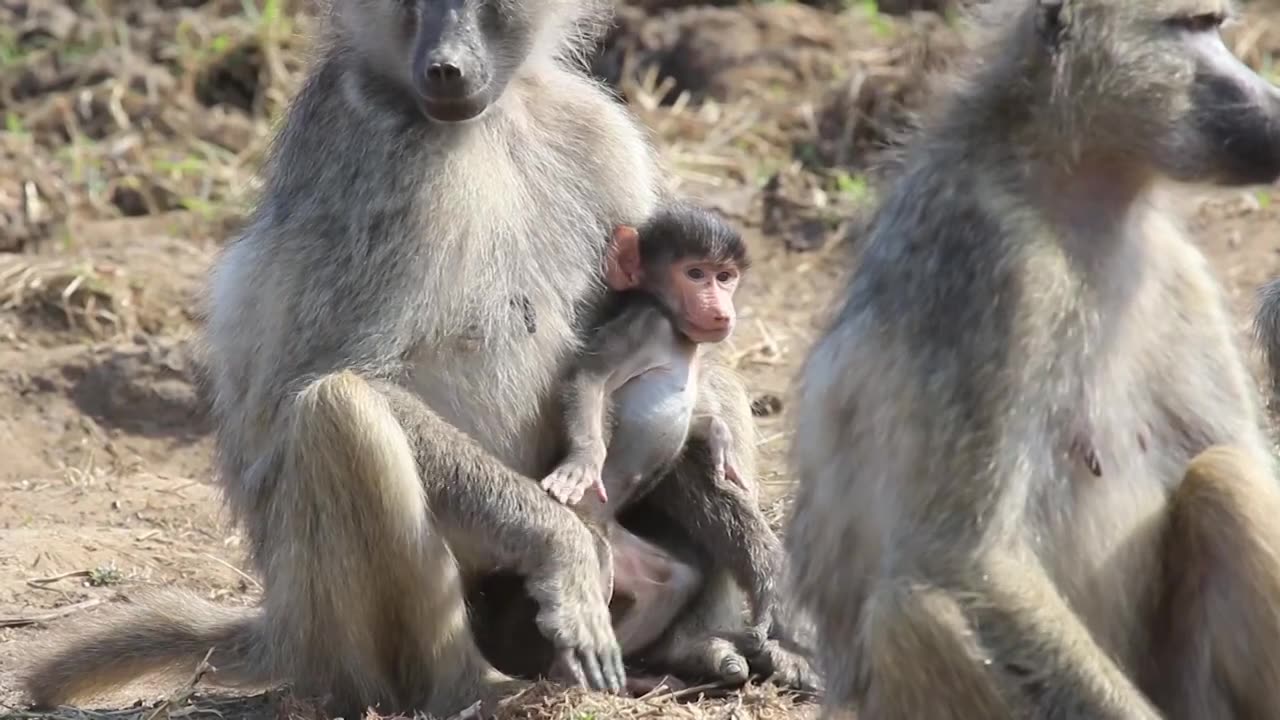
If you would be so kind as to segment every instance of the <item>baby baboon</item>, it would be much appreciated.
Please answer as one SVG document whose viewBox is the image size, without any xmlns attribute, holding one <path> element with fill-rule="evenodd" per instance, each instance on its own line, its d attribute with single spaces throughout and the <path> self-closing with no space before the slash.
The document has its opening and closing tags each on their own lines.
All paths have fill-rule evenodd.
<svg viewBox="0 0 1280 720">
<path fill-rule="evenodd" d="M 1162 180 L 1238 185 L 1271 181 L 1280 176 L 1280 93 L 1231 56 L 1218 33 L 1229 6 L 1219 0 L 1028 0 L 994 7 L 1005 14 L 991 54 L 915 143 L 895 187 L 886 195 L 835 319 L 810 352 L 801 374 L 793 457 L 799 484 L 787 539 L 799 599 L 814 611 L 828 691 L 828 714 L 856 705 L 859 718 L 1257 718 L 1273 716 L 1280 700 L 1280 505 L 1259 400 L 1228 317 L 1224 295 L 1203 254 L 1180 232 Z M 1082 421 L 1106 475 L 1096 478 L 1076 443 Z"/>
<path fill-rule="evenodd" d="M 753 476 L 737 472 L 737 462 L 753 470 L 751 454 L 735 457 L 734 448 L 754 444 L 751 424 L 731 428 L 716 414 L 700 414 L 690 435 L 702 344 L 722 341 L 733 329 L 732 295 L 748 262 L 742 237 L 715 214 L 687 203 L 669 203 L 637 230 L 627 225 L 616 228 L 605 275 L 616 294 L 601 309 L 566 387 L 568 451 L 560 466 L 543 481 L 546 488 L 600 526 L 612 545 L 612 606 L 617 636 L 627 659 L 663 671 L 744 680 L 750 668 L 793 686 L 811 690 L 818 686 L 803 654 L 760 639 L 789 637 L 791 620 L 780 612 L 776 580 L 782 558 L 781 545 L 761 511 Z M 522 675 L 544 674 L 552 663 L 550 652 L 520 624 L 531 612 L 528 599 L 502 606 L 502 600 L 518 592 L 509 576 L 484 580 L 473 595 L 472 612 L 488 620 L 477 624 L 481 646 L 511 672 Z M 679 500 L 637 507 L 682 453 L 707 453 L 713 473 L 680 476 Z M 750 632 L 744 632 L 741 619 L 744 590 L 752 615 Z M 731 418 L 748 419 L 749 411 L 740 407 L 725 414 Z M 601 495 L 582 496 L 592 484 L 603 485 Z M 672 630 L 670 624 L 688 606 L 683 624 Z M 709 397 L 734 399 L 725 387 Z M 674 493 L 670 479 L 655 494 Z M 652 684 L 645 678 L 633 686 L 640 690 Z M 627 527 L 615 518 L 625 512 Z"/>
<path fill-rule="evenodd" d="M 463 581 L 500 568 L 520 575 L 537 606 L 536 625 L 581 685 L 617 690 L 626 679 L 606 600 L 595 539 L 585 523 L 536 485 L 560 453 L 555 388 L 579 349 L 578 317 L 604 290 L 598 273 L 611 228 L 648 217 L 665 193 L 652 149 L 636 121 L 582 69 L 581 56 L 608 18 L 608 0 L 346 0 L 332 3 L 319 57 L 285 119 L 266 169 L 264 196 L 242 236 L 228 245 L 212 273 L 206 340 L 222 484 L 234 517 L 243 525 L 265 595 L 259 607 L 237 611 L 181 594 L 156 593 L 128 616 L 76 623 L 75 638 L 29 668 L 26 685 L 38 705 L 58 704 L 151 670 L 193 668 L 211 645 L 219 682 L 290 683 L 302 695 L 330 696 L 330 710 L 353 718 L 369 705 L 385 713 L 420 711 L 442 716 L 513 686 L 476 648 L 463 603 Z M 735 428 L 751 423 L 744 388 L 725 370 L 709 362 L 700 377 L 699 402 Z M 674 472 L 708 474 L 703 458 L 691 455 Z M 754 452 L 744 434 L 733 450 L 737 463 Z"/>
<path fill-rule="evenodd" d="M 614 230 L 605 277 L 612 291 L 568 381 L 566 395 L 567 456 L 542 482 L 543 488 L 565 504 L 578 505 L 588 487 L 595 487 L 595 498 L 582 508 L 603 519 L 613 497 L 609 518 L 631 497 L 644 492 L 643 481 L 654 480 L 678 458 L 692 428 L 711 445 L 719 472 L 738 482 L 736 470 L 723 461 L 730 441 L 728 428 L 720 418 L 701 416 L 695 424 L 692 414 L 702 343 L 719 343 L 731 335 L 735 320 L 733 296 L 749 263 L 744 242 L 734 229 L 709 210 L 682 203 L 662 208 L 640 228 L 620 226 Z"/>
<path fill-rule="evenodd" d="M 614 598 L 629 605 L 614 626 L 625 655 L 630 656 L 655 642 L 700 586 L 703 579 L 696 565 L 681 561 L 618 525 L 615 515 L 641 496 L 677 462 L 692 432 L 706 443 L 717 477 L 731 481 L 750 494 L 755 484 L 741 479 L 732 463 L 726 461 L 732 440 L 730 428 L 716 415 L 693 416 L 702 345 L 724 341 L 732 332 L 735 319 L 733 296 L 749 264 L 745 243 L 730 225 L 711 211 L 683 202 L 664 206 L 639 229 L 623 225 L 615 229 L 605 274 L 611 293 L 568 380 L 565 397 L 568 455 L 541 483 L 557 500 L 573 505 L 602 525 L 612 545 Z M 772 587 L 756 581 L 749 592 L 755 626 L 764 627 L 772 612 Z M 754 549 L 733 537 L 733 546 L 705 548 L 711 557 L 726 558 Z M 744 562 L 762 575 L 774 564 L 771 557 L 747 557 Z M 585 491 L 594 485 L 597 494 L 584 498 Z"/>
</svg>

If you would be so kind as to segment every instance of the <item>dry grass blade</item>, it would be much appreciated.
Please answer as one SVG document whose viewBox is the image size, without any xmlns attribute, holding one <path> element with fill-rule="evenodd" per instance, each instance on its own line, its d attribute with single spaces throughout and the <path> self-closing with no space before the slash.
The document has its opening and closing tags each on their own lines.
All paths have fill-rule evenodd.
<svg viewBox="0 0 1280 720">
<path fill-rule="evenodd" d="M 0 628 L 7 627 L 23 627 L 45 622 L 74 614 L 106 602 L 109 598 L 96 597 L 42 613 L 32 615 L 12 617 L 0 617 Z"/>
<path fill-rule="evenodd" d="M 97 337 L 129 331 L 133 324 L 127 290 L 121 280 L 119 269 L 90 262 L 63 259 L 39 260 L 19 255 L 15 256 L 0 256 L 0 309 L 29 315 L 52 311 L 61 317 L 68 327 L 80 327 Z"/>
<path fill-rule="evenodd" d="M 171 717 L 170 709 L 186 704 L 195 692 L 195 686 L 206 673 L 214 668 L 207 662 L 216 648 L 210 647 L 187 682 L 166 699 L 161 701 L 143 720 L 157 720 L 162 712 L 166 718 Z"/>
</svg>

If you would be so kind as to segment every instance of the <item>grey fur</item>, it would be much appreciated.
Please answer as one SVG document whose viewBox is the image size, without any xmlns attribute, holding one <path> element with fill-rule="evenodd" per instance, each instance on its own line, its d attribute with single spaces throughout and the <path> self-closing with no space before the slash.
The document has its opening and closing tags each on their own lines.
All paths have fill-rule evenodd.
<svg viewBox="0 0 1280 720">
<path fill-rule="evenodd" d="M 848 288 L 801 370 L 792 457 L 799 484 L 786 539 L 798 596 L 814 614 L 828 690 L 825 717 L 856 707 L 860 720 L 958 718 L 1239 718 L 1268 716 L 1280 703 L 1280 617 L 1272 607 L 1280 584 L 1280 500 L 1256 387 L 1246 371 L 1219 283 L 1177 222 L 1165 179 L 1239 185 L 1280 176 L 1280 95 L 1226 52 L 1213 32 L 1186 29 L 1226 7 L 1216 0 L 1034 0 L 994 4 L 997 35 L 980 64 L 913 144 L 902 174 L 882 203 Z"/>
<path fill-rule="evenodd" d="M 1280 408 L 1280 279 L 1274 279 L 1262 285 L 1257 294 L 1257 310 L 1254 318 L 1253 329 L 1255 337 L 1262 349 L 1270 384 L 1270 404 L 1273 412 Z"/>
</svg>

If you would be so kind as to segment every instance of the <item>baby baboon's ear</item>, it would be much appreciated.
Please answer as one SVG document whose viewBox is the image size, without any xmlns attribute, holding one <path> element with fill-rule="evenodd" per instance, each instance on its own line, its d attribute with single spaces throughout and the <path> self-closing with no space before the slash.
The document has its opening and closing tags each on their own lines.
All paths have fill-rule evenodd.
<svg viewBox="0 0 1280 720">
<path fill-rule="evenodd" d="M 1069 31 L 1072 0 L 1036 0 L 1035 21 L 1037 33 L 1048 48 L 1057 49 Z"/>
</svg>

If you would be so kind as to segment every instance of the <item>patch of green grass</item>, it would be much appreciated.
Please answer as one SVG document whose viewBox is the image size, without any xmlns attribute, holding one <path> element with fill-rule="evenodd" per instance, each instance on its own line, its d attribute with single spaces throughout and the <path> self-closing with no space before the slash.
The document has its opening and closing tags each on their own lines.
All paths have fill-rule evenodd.
<svg viewBox="0 0 1280 720">
<path fill-rule="evenodd" d="M 183 208 L 199 215 L 202 219 L 209 220 L 213 219 L 219 216 L 220 212 L 220 205 L 203 198 L 192 196 L 187 196 L 179 199 L 179 203 Z"/>
<path fill-rule="evenodd" d="M 1261 189 L 1256 192 L 1256 198 L 1261 209 L 1266 209 L 1271 205 L 1273 198 L 1271 192 L 1265 189 Z"/>
<path fill-rule="evenodd" d="M 24 52 L 18 42 L 16 32 L 13 28 L 7 27 L 0 27 L 0 67 L 8 66 L 16 63 L 22 60 Z"/>
<path fill-rule="evenodd" d="M 77 245 L 76 239 L 68 226 L 63 225 L 56 232 L 55 242 L 60 252 L 67 253 L 71 252 Z"/>
<path fill-rule="evenodd" d="M 1280 68 L 1276 68 L 1275 55 L 1269 52 L 1264 54 L 1258 69 L 1258 73 L 1273 83 L 1280 83 Z"/>
<path fill-rule="evenodd" d="M 266 40 L 282 37 L 292 31 L 292 18 L 282 12 L 281 0 L 263 0 L 260 8 L 255 4 L 255 0 L 241 0 L 241 4 L 245 17 L 255 24 L 261 39 Z"/>
<path fill-rule="evenodd" d="M 89 572 L 88 581 L 91 586 L 100 587 L 120 584 L 125 578 L 124 573 L 115 567 L 114 563 L 110 563 L 95 568 Z"/>
<path fill-rule="evenodd" d="M 860 175 L 852 175 L 843 171 L 837 171 L 835 178 L 836 191 L 842 197 L 850 202 L 859 204 L 866 201 L 872 193 L 866 178 Z"/>
<path fill-rule="evenodd" d="M 845 0 L 847 7 L 857 7 L 861 10 L 871 24 L 873 31 L 878 35 L 885 38 L 891 37 L 894 33 L 894 25 L 879 9 L 877 0 Z"/>
<path fill-rule="evenodd" d="M 206 167 L 204 161 L 199 158 L 192 156 L 187 156 L 177 161 L 172 161 L 164 159 L 158 159 L 153 161 L 153 167 L 162 172 L 168 173 L 177 177 L 181 177 L 188 173 L 198 173 L 204 171 Z"/>
<path fill-rule="evenodd" d="M 6 132 L 15 135 L 23 135 L 27 134 L 22 118 L 15 111 L 7 111 L 5 121 Z"/>
</svg>

